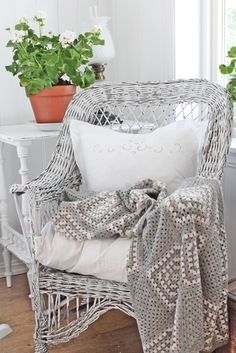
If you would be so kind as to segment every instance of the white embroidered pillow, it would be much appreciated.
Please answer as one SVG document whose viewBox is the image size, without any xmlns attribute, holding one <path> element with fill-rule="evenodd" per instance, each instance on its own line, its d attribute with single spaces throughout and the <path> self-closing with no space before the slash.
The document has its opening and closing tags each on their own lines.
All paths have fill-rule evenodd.
<svg viewBox="0 0 236 353">
<path fill-rule="evenodd" d="M 70 131 L 73 147 L 75 159 L 80 169 L 86 189 L 92 191 L 96 191 L 115 190 L 123 188 L 127 188 L 139 181 L 146 178 L 156 179 L 164 182 L 167 186 L 168 192 L 171 193 L 179 186 L 184 179 L 195 175 L 198 155 L 198 137 L 191 124 L 187 121 L 179 121 L 157 129 L 152 132 L 143 134 L 134 134 L 114 131 L 107 127 L 96 126 L 80 121 L 72 120 L 70 126 Z"/>
</svg>

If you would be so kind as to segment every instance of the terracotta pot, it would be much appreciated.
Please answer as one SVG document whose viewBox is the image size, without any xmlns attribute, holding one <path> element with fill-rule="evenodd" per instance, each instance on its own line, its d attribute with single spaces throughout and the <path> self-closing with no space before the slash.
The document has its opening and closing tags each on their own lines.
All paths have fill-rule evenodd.
<svg viewBox="0 0 236 353">
<path fill-rule="evenodd" d="M 44 89 L 38 93 L 34 94 L 28 96 L 36 119 L 37 123 L 58 123 L 63 121 L 64 115 L 67 108 L 73 96 L 76 92 L 76 86 L 72 85 L 58 85 L 60 86 L 55 86 Z"/>
</svg>

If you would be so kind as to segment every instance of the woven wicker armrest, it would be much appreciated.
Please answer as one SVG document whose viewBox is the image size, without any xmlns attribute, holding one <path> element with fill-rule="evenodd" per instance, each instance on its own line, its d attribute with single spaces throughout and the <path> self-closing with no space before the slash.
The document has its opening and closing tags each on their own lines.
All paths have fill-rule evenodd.
<svg viewBox="0 0 236 353">
<path fill-rule="evenodd" d="M 71 169 L 71 173 L 59 173 L 54 175 L 48 170 L 45 171 L 33 180 L 25 185 L 13 184 L 10 190 L 14 195 L 15 203 L 18 215 L 24 233 L 25 226 L 22 212 L 19 200 L 20 195 L 27 193 L 29 203 L 31 212 L 31 217 L 33 221 L 32 226 L 32 236 L 40 235 L 42 227 L 52 218 L 55 213 L 60 202 L 64 196 L 64 190 L 68 188 L 75 190 L 78 190 L 81 183 L 81 176 L 78 167 L 75 171 Z"/>
<path fill-rule="evenodd" d="M 26 185 L 18 184 L 13 184 L 10 189 L 10 191 L 12 194 L 17 193 L 17 194 L 21 194 L 25 193 L 27 189 Z"/>
<path fill-rule="evenodd" d="M 57 200 L 62 193 L 67 188 L 78 190 L 81 183 L 81 178 L 79 172 L 73 173 L 67 177 L 63 175 L 61 177 L 57 175 L 52 175 L 46 171 L 40 175 L 40 176 L 24 185 L 19 184 L 15 184 L 11 186 L 10 191 L 11 193 L 20 195 L 27 192 L 31 200 L 36 206 L 42 204 L 47 203 L 54 200 Z"/>
</svg>

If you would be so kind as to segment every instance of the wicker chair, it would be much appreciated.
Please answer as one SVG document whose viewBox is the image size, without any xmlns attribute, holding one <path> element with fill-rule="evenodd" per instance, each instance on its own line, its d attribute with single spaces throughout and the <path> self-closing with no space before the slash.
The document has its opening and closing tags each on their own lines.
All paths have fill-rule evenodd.
<svg viewBox="0 0 236 353">
<path fill-rule="evenodd" d="M 135 317 L 127 284 L 98 279 L 93 277 L 67 273 L 43 267 L 34 258 L 34 237 L 39 235 L 43 225 L 52 217 L 63 197 L 63 190 L 67 187 L 78 190 L 81 182 L 81 176 L 74 159 L 69 132 L 69 126 L 71 119 L 78 119 L 92 123 L 102 125 L 106 124 L 115 129 L 132 133 L 136 133 L 147 127 L 151 130 L 180 119 L 188 118 L 204 120 L 208 120 L 207 130 L 197 171 L 197 175 L 221 179 L 229 148 L 230 142 L 232 115 L 232 104 L 228 95 L 221 86 L 204 80 L 180 80 L 160 83 L 133 83 L 103 84 L 87 89 L 76 95 L 67 110 L 62 128 L 55 151 L 47 168 L 41 175 L 25 186 L 15 185 L 12 189 L 17 205 L 21 194 L 27 192 L 29 198 L 31 219 L 31 234 L 25 234 L 32 257 L 32 301 L 36 319 L 36 326 L 35 337 L 36 345 L 35 352 L 39 353 L 48 352 L 48 344 L 56 344 L 68 341 L 77 336 L 101 315 L 111 309 L 118 309 L 131 316 Z M 24 227 L 20 211 L 18 207 L 19 216 Z"/>
</svg>

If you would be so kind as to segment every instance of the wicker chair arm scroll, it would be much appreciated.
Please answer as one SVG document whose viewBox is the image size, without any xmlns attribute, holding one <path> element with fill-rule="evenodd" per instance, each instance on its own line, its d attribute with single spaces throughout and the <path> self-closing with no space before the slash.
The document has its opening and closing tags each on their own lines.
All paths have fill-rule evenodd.
<svg viewBox="0 0 236 353">
<path fill-rule="evenodd" d="M 78 169 L 69 175 L 67 176 L 62 175 L 59 177 L 55 175 L 50 174 L 47 170 L 38 176 L 38 177 L 24 185 L 20 184 L 13 184 L 10 189 L 11 193 L 20 195 L 26 193 L 29 195 L 30 201 L 34 203 L 34 206 L 39 207 L 43 204 L 58 200 L 60 196 L 66 188 L 78 190 L 81 183 L 81 176 Z"/>
<path fill-rule="evenodd" d="M 29 202 L 30 218 L 32 221 L 32 229 L 31 236 L 37 236 L 41 234 L 41 230 L 46 223 L 51 219 L 55 213 L 61 200 L 63 199 L 65 189 L 68 188 L 78 191 L 81 183 L 81 175 L 78 168 L 71 169 L 71 172 L 63 173 L 56 174 L 53 167 L 51 172 L 50 170 L 53 165 L 49 163 L 49 167 L 42 173 L 38 177 L 24 185 L 16 184 L 12 185 L 10 190 L 14 195 L 17 212 L 21 223 L 23 233 L 25 228 L 22 211 L 19 205 L 19 200 L 20 196 L 26 193 Z"/>
<path fill-rule="evenodd" d="M 22 184 L 13 184 L 10 189 L 10 191 L 12 194 L 16 194 L 14 193 L 21 195 L 19 194 L 24 194 L 27 190 L 27 186 Z"/>
</svg>

